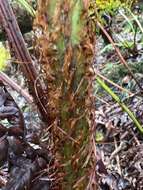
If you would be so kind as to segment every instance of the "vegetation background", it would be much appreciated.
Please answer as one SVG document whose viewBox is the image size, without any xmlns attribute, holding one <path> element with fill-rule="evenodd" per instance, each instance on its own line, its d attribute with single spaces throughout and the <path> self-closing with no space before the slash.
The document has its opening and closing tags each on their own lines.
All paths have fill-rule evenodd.
<svg viewBox="0 0 143 190">
<path fill-rule="evenodd" d="M 4 131 L 0 137 L 5 139 L 5 146 L 0 141 L 0 147 L 5 154 L 0 159 L 1 166 L 0 183 L 0 187 L 4 190 L 9 190 L 14 188 L 18 190 L 36 188 L 43 189 L 63 189 L 70 190 L 74 189 L 79 190 L 112 189 L 123 190 L 128 189 L 143 190 L 143 166 L 142 168 L 143 154 L 142 147 L 143 141 L 142 136 L 143 132 L 142 123 L 143 105 L 142 94 L 143 86 L 142 82 L 143 46 L 143 41 L 142 12 L 143 6 L 142 1 L 100 0 L 36 0 L 17 0 L 9 1 L 0 0 L 0 11 L 1 25 L 5 32 L 0 31 L 0 78 L 3 84 L 1 89 L 10 88 L 9 92 L 14 98 L 21 110 L 25 121 L 24 132 L 20 133 L 17 126 L 16 131 L 9 132 L 13 126 L 12 121 L 9 121 L 9 113 L 6 92 L 6 89 L 0 97 L 5 97 L 1 104 L 0 113 L 0 117 L 2 121 L 2 130 L 0 127 L 0 132 Z M 18 153 L 14 150 L 22 145 L 22 152 Z M 6 163 L 9 163 L 11 167 L 5 173 Z M 13 110 L 12 117 L 21 119 Z M 24 171 L 23 177 L 20 180 L 21 172 Z M 15 173 L 17 166 L 19 169 L 19 173 Z M 11 109 L 14 110 L 14 102 Z M 38 161 L 42 158 L 42 164 Z M 15 180 L 13 176 L 18 176 Z M 23 163 L 18 166 L 17 163 Z M 31 169 L 27 170 L 26 166 Z M 24 99 L 28 99 L 28 103 Z M 23 88 L 26 92 L 21 90 Z"/>
</svg>

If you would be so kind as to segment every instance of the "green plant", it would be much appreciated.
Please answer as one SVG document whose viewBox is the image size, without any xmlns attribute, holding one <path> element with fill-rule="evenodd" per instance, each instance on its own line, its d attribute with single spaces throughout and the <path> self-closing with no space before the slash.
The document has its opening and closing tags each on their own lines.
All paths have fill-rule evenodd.
<svg viewBox="0 0 143 190">
<path fill-rule="evenodd" d="M 59 170 L 65 175 L 60 189 L 66 189 L 70 190 L 75 189 L 79 190 L 85 189 L 88 185 L 90 173 L 90 169 L 93 165 L 94 161 L 94 156 L 92 156 L 92 148 L 90 138 L 94 134 L 91 134 L 91 129 L 93 121 L 91 116 L 92 98 L 92 59 L 94 51 L 95 33 L 95 23 L 88 16 L 88 8 L 89 0 L 61 0 L 63 1 L 55 0 L 50 1 L 48 0 L 44 1 L 40 0 L 38 12 L 35 22 L 35 26 L 41 26 L 44 34 L 37 39 L 37 45 L 42 53 L 41 59 L 42 69 L 46 76 L 47 84 L 47 89 L 48 100 L 47 104 L 51 120 L 51 131 L 53 135 L 54 145 L 54 149 L 56 153 L 55 157 L 60 161 Z M 47 15 L 49 19 L 42 19 L 43 15 Z M 91 147 L 89 155 L 89 146 Z"/>
<path fill-rule="evenodd" d="M 96 5 L 99 10 L 102 10 L 112 13 L 112 11 L 116 10 L 123 6 L 130 8 L 131 8 L 132 5 L 138 1 L 135 0 L 96 0 Z"/>
<path fill-rule="evenodd" d="M 31 5 L 26 1 L 28 0 L 15 0 L 16 2 L 22 6 L 22 8 L 23 8 L 33 17 L 35 17 L 35 11 Z"/>
<path fill-rule="evenodd" d="M 3 45 L 0 45 L 0 70 L 4 70 L 6 66 L 6 62 L 9 58 L 10 60 L 10 54 L 8 50 L 6 49 L 5 48 Z"/>
<path fill-rule="evenodd" d="M 123 110 L 127 113 L 134 123 L 136 127 L 139 131 L 142 135 L 143 133 L 143 128 L 142 126 L 137 119 L 132 111 L 123 103 L 120 99 L 111 89 L 108 85 L 104 83 L 104 82 L 101 78 L 97 76 L 96 79 L 96 80 L 103 89 L 116 101 Z"/>
<path fill-rule="evenodd" d="M 92 8 L 95 7 L 95 3 L 96 4 L 96 8 L 97 12 L 96 11 L 97 15 L 96 13 L 97 18 L 102 18 L 102 15 L 106 13 L 107 14 L 109 14 L 113 16 L 115 15 L 117 10 L 118 10 L 122 7 L 127 7 L 125 8 L 130 9 L 136 1 L 137 0 L 128 0 L 130 1 L 122 0 L 95 0 L 97 1 L 93 0 L 91 2 L 91 6 Z"/>
<path fill-rule="evenodd" d="M 109 13 L 113 13 L 113 11 L 117 10 L 121 5 L 121 1 L 119 0 L 96 0 L 96 5 L 98 10 L 99 8 L 100 11 L 104 11 Z"/>
<path fill-rule="evenodd" d="M 133 13 L 129 8 L 125 7 L 125 8 L 130 14 L 133 18 L 137 24 L 139 28 L 143 35 L 143 28 L 138 18 L 138 16 Z"/>
<path fill-rule="evenodd" d="M 123 17 L 126 21 L 128 23 L 128 27 L 129 25 L 131 29 L 134 34 L 135 34 L 135 30 L 133 24 L 134 19 L 129 18 L 124 12 L 124 11 L 126 8 L 122 10 L 119 10 L 119 14 L 123 16 Z"/>
</svg>

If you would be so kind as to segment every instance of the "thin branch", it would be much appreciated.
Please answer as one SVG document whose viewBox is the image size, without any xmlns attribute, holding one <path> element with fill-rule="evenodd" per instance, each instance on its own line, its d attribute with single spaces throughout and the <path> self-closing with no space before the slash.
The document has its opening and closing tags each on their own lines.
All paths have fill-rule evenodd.
<svg viewBox="0 0 143 190">
<path fill-rule="evenodd" d="M 31 93 L 40 112 L 42 117 L 42 120 L 46 122 L 50 125 L 51 121 L 49 111 L 47 107 L 46 106 L 48 102 L 48 99 L 43 88 L 43 85 L 41 81 L 39 80 L 38 80 L 36 88 L 36 90 L 35 92 L 34 84 L 38 76 L 38 75 L 35 68 L 33 64 L 33 61 L 27 48 L 24 40 L 20 30 L 15 16 L 8 0 L 0 0 L 0 20 L 5 31 L 6 31 L 7 37 L 9 43 L 11 48 L 11 52 L 14 52 L 14 54 L 16 58 L 21 64 L 22 70 L 28 81 L 28 85 Z M 40 96 L 40 100 L 39 102 L 39 98 Z M 38 92 L 38 97 L 37 95 Z M 43 95 L 44 93 L 44 97 Z"/>
<path fill-rule="evenodd" d="M 128 90 L 115 83 L 107 78 L 101 74 L 100 73 L 96 68 L 95 71 L 96 74 L 97 75 L 101 78 L 106 81 L 120 90 L 125 92 L 129 94 L 131 96 L 135 95 L 134 94 Z M 96 77 L 95 75 L 95 80 L 96 78 Z"/>
<path fill-rule="evenodd" d="M 2 81 L 13 89 L 17 91 L 19 93 L 26 99 L 28 103 L 32 104 L 33 103 L 33 99 L 31 95 L 28 95 L 30 94 L 23 89 L 16 83 L 11 79 L 4 73 L 1 71 L 0 72 L 0 80 L 2 80 Z"/>
<path fill-rule="evenodd" d="M 135 77 L 133 72 L 132 71 L 123 57 L 119 49 L 115 44 L 112 38 L 111 37 L 104 28 L 98 20 L 97 23 L 97 24 L 99 27 L 103 32 L 106 36 L 114 48 L 119 58 L 121 63 L 126 67 L 128 71 L 131 76 L 135 81 L 138 86 L 141 90 L 142 92 L 143 90 L 143 89 L 139 82 Z"/>
</svg>

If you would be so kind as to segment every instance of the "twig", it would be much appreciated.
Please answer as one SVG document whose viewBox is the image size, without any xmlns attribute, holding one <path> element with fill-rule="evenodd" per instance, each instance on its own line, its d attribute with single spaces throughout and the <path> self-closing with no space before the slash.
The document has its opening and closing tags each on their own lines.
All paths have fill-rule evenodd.
<svg viewBox="0 0 143 190">
<path fill-rule="evenodd" d="M 118 172 L 121 176 L 122 174 L 120 163 L 120 159 L 118 153 L 116 155 L 116 160 L 118 168 Z M 115 136 L 114 138 L 115 147 L 116 149 L 115 150 L 119 149 L 118 148 L 117 142 Z"/>
<path fill-rule="evenodd" d="M 55 127 L 63 134 L 67 137 L 69 138 L 67 139 L 69 139 L 78 145 L 80 144 L 77 142 L 77 141 L 67 134 L 67 132 L 66 132 L 61 128 L 57 126 Z"/>
<path fill-rule="evenodd" d="M 1 71 L 0 72 L 0 80 L 2 80 L 2 81 L 13 89 L 17 91 L 19 93 L 26 99 L 28 103 L 32 104 L 33 103 L 33 99 L 32 96 L 30 96 L 28 92 L 27 92 L 23 89 L 16 83 L 11 79 L 4 73 Z"/>
<path fill-rule="evenodd" d="M 109 85 L 106 85 L 102 79 L 99 79 L 101 78 L 97 76 L 96 79 L 96 80 L 107 93 L 111 95 L 111 96 L 120 106 L 129 116 L 131 118 L 135 125 L 137 127 L 141 134 L 143 134 L 143 128 L 139 121 L 137 119 L 134 113 L 122 102 L 121 101 L 119 97 L 110 89 L 111 88 L 107 86 Z"/>
<path fill-rule="evenodd" d="M 101 78 L 111 84 L 117 88 L 122 91 L 124 91 L 130 95 L 131 96 L 135 95 L 134 94 L 128 90 L 120 86 L 107 78 L 101 74 L 100 74 L 98 70 L 95 69 L 95 73 Z M 95 77 L 96 79 L 96 76 Z"/>
<path fill-rule="evenodd" d="M 117 141 L 116 144 L 115 149 L 112 153 L 110 157 L 110 160 L 112 160 L 122 149 L 125 144 L 124 140 L 123 142 L 122 140 L 120 144 L 117 148 Z M 114 138 L 114 142 L 115 144 L 115 140 Z"/>
<path fill-rule="evenodd" d="M 17 22 L 15 16 L 8 0 L 0 0 L 0 20 L 4 29 L 6 32 L 8 41 L 11 47 L 12 53 L 13 51 L 16 58 L 17 60 L 21 62 L 22 70 L 28 81 L 28 85 L 32 95 L 42 116 L 42 120 L 48 123 L 49 126 L 51 124 L 51 120 L 49 111 L 47 107 L 48 98 L 45 93 L 44 98 L 41 98 L 43 96 L 44 92 L 43 86 L 41 81 L 38 80 L 37 88 L 36 89 L 36 93 L 35 91 L 34 84 L 36 79 L 38 75 L 36 70 L 33 64 L 33 61 L 27 48 L 25 44 L 25 42 L 22 35 Z M 40 103 L 39 100 L 39 96 L 40 97 Z M 37 98 L 37 94 L 38 92 L 38 96 Z M 43 108 L 44 105 L 44 110 Z M 41 103 L 42 101 L 42 105 Z"/>
<path fill-rule="evenodd" d="M 108 106 L 110 106 L 110 104 L 108 102 L 101 98 L 96 94 L 96 99 L 105 104 Z"/>
<path fill-rule="evenodd" d="M 135 77 L 132 71 L 125 60 L 120 52 L 119 48 L 116 46 L 112 38 L 111 37 L 104 28 L 98 20 L 97 23 L 97 24 L 106 36 L 114 48 L 120 60 L 120 61 L 127 69 L 132 78 L 134 79 L 136 83 L 139 87 L 141 90 L 142 92 L 143 90 L 143 88 L 142 87 Z"/>
</svg>

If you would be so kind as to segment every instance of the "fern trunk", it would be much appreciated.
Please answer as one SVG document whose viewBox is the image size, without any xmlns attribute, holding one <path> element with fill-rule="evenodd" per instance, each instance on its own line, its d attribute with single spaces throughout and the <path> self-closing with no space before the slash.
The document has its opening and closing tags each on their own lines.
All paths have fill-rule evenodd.
<svg viewBox="0 0 143 190">
<path fill-rule="evenodd" d="M 67 190 L 78 189 L 84 190 L 89 185 L 91 170 L 93 166 L 93 157 L 91 143 L 91 130 L 93 127 L 93 119 L 92 114 L 94 110 L 92 103 L 92 79 L 93 75 L 92 66 L 92 61 L 94 50 L 94 43 L 95 39 L 94 34 L 94 23 L 88 18 L 88 0 L 38 0 L 38 10 L 34 25 L 36 29 L 41 30 L 41 34 L 37 38 L 37 47 L 39 47 L 40 59 L 44 73 L 46 74 L 48 100 L 47 104 L 50 115 L 51 123 L 51 131 L 53 135 L 55 155 L 60 162 L 59 169 L 63 177 L 62 186 L 58 189 L 63 189 Z"/>
</svg>

